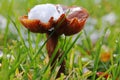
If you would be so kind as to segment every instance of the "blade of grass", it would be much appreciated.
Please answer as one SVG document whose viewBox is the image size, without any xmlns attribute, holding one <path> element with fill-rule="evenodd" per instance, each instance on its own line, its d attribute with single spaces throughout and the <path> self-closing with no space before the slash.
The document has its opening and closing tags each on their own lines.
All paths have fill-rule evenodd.
<svg viewBox="0 0 120 80">
<path fill-rule="evenodd" d="M 7 25 L 5 29 L 4 40 L 4 50 L 6 48 L 7 44 L 7 37 L 9 29 L 9 25 L 10 21 L 9 19 L 7 22 Z"/>
<path fill-rule="evenodd" d="M 9 25 L 10 21 L 8 17 L 7 18 L 7 23 L 5 31 L 5 33 L 4 37 L 5 35 L 4 40 L 4 50 L 7 44 L 7 37 L 9 29 Z M 14 0 L 11 0 L 9 5 L 8 12 L 7 10 L 8 14 L 6 15 L 10 15 L 12 12 L 12 8 Z"/>
<path fill-rule="evenodd" d="M 117 67 L 115 67 L 112 71 L 113 76 L 112 79 L 115 80 L 120 74 L 120 61 L 119 63 L 120 59 L 120 55 L 119 55 L 115 58 L 117 59 L 115 60 L 112 59 L 112 65 L 114 65 L 114 61 L 117 65 Z M 119 33 L 117 38 L 116 41 L 116 48 L 115 52 L 118 52 L 116 54 L 120 54 L 120 33 Z"/>
<path fill-rule="evenodd" d="M 29 53 L 28 53 L 31 61 L 32 61 L 32 57 L 33 49 L 31 39 L 30 34 L 31 36 L 29 29 L 28 32 L 28 37 L 29 49 Z"/>
<path fill-rule="evenodd" d="M 36 40 L 35 43 L 36 47 L 35 45 L 35 50 L 36 52 L 39 46 L 40 39 L 42 38 L 40 34 L 37 34 Z"/>
<path fill-rule="evenodd" d="M 88 54 L 84 49 L 82 46 L 83 45 L 78 45 L 77 48 L 78 51 L 79 49 L 80 53 L 82 53 L 84 55 L 88 56 Z"/>
<path fill-rule="evenodd" d="M 82 32 L 79 33 L 79 34 L 75 39 L 71 45 L 69 46 L 68 50 L 65 51 L 65 52 L 58 63 L 59 66 L 62 62 L 64 58 L 69 52 L 75 43 L 79 38 L 81 36 Z"/>
<path fill-rule="evenodd" d="M 63 42 L 62 50 L 66 49 L 65 48 L 66 41 L 67 39 L 65 35 L 65 38 Z"/>
<path fill-rule="evenodd" d="M 26 47 L 24 48 L 28 49 L 22 36 L 22 35 L 15 22 L 10 16 L 8 16 L 11 21 L 16 29 L 20 37 L 22 44 Z"/>
<path fill-rule="evenodd" d="M 96 46 L 98 46 L 95 54 L 94 64 L 93 73 L 92 80 L 95 80 L 97 68 L 98 68 L 99 58 L 101 50 L 101 49 L 105 35 L 105 34 L 108 29 L 107 27 L 104 31 L 104 33 L 101 38 L 98 45 Z"/>
<path fill-rule="evenodd" d="M 72 70 L 74 66 L 74 64 L 75 52 L 76 51 L 72 50 L 69 56 L 70 56 L 69 65 L 69 71 L 73 71 Z"/>
<path fill-rule="evenodd" d="M 91 52 L 92 49 L 92 44 L 90 39 L 85 30 L 84 31 L 85 37 L 88 44 L 88 47 Z"/>
</svg>

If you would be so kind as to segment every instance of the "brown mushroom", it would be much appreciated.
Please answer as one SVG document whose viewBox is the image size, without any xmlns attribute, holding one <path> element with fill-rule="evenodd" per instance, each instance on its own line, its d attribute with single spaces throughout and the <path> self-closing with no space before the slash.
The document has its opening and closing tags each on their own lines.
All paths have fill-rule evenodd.
<svg viewBox="0 0 120 80">
<path fill-rule="evenodd" d="M 24 16 L 20 17 L 20 20 L 23 25 L 32 32 L 37 33 L 46 33 L 47 35 L 47 39 L 48 37 L 53 31 L 53 35 L 51 36 L 50 37 L 48 41 L 47 42 L 46 46 L 48 53 L 50 59 L 52 55 L 52 54 L 54 51 L 58 42 L 58 37 L 63 34 L 67 36 L 69 36 L 77 33 L 81 31 L 82 30 L 87 18 L 88 18 L 88 13 L 84 8 L 78 7 L 69 7 L 60 5 L 62 8 L 64 12 L 64 14 L 63 14 L 56 20 L 55 21 L 53 17 L 49 18 L 51 19 L 46 23 L 44 23 L 41 21 L 36 19 L 30 20 L 32 19 L 28 19 L 28 16 Z M 65 61 L 63 61 L 61 65 L 61 67 L 58 73 L 57 77 L 61 76 L 60 75 L 60 73 L 64 73 L 65 69 Z M 53 66 L 54 63 L 57 59 L 60 54 L 60 51 L 58 51 L 57 54 L 51 64 Z M 55 5 L 56 7 L 57 9 L 57 5 Z"/>
</svg>

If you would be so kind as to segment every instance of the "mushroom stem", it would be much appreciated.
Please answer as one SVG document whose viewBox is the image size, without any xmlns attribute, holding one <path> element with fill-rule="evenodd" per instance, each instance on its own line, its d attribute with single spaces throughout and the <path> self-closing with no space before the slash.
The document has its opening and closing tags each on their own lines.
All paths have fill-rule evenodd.
<svg viewBox="0 0 120 80">
<path fill-rule="evenodd" d="M 58 38 L 60 36 L 56 35 L 54 32 L 52 36 L 50 36 L 50 33 L 47 33 L 47 38 L 49 38 L 46 45 L 46 48 L 48 52 L 49 58 L 51 58 L 52 57 L 52 54 L 54 51 L 56 47 L 58 42 Z M 56 64 L 55 62 L 57 60 L 59 61 L 60 58 L 62 57 L 61 52 L 59 51 L 57 53 L 54 58 L 53 61 L 51 62 L 51 72 L 54 68 Z M 65 73 L 65 61 L 62 62 L 61 64 L 61 66 L 58 72 L 58 73 L 56 78 L 60 77 L 60 75 L 61 73 Z M 50 36 L 50 37 L 49 36 Z"/>
</svg>

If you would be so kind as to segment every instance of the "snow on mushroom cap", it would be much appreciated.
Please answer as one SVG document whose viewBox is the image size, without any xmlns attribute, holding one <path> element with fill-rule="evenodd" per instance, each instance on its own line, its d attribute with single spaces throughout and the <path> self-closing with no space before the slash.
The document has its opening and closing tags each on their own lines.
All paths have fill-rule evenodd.
<svg viewBox="0 0 120 80">
<path fill-rule="evenodd" d="M 51 17 L 53 17 L 55 21 L 56 20 L 64 13 L 64 12 L 61 6 L 60 5 L 56 5 L 56 6 L 52 4 L 40 4 L 42 5 L 37 5 L 31 9 L 29 13 L 28 14 L 28 19 L 37 19 L 44 23 L 47 23 Z"/>
</svg>

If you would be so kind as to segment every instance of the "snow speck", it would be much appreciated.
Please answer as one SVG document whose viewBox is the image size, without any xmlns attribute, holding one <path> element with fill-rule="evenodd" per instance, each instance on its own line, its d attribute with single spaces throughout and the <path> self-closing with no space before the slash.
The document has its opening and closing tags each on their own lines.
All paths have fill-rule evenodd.
<svg viewBox="0 0 120 80">
<path fill-rule="evenodd" d="M 104 23 L 108 22 L 110 25 L 114 25 L 116 22 L 117 17 L 115 13 L 112 12 L 102 17 L 102 19 L 103 23 Z"/>
<path fill-rule="evenodd" d="M 3 52 L 1 50 L 0 53 L 0 58 L 3 56 Z"/>
<path fill-rule="evenodd" d="M 0 16 L 0 28 L 4 29 L 6 26 L 7 22 L 6 18 L 1 15 Z"/>
</svg>

